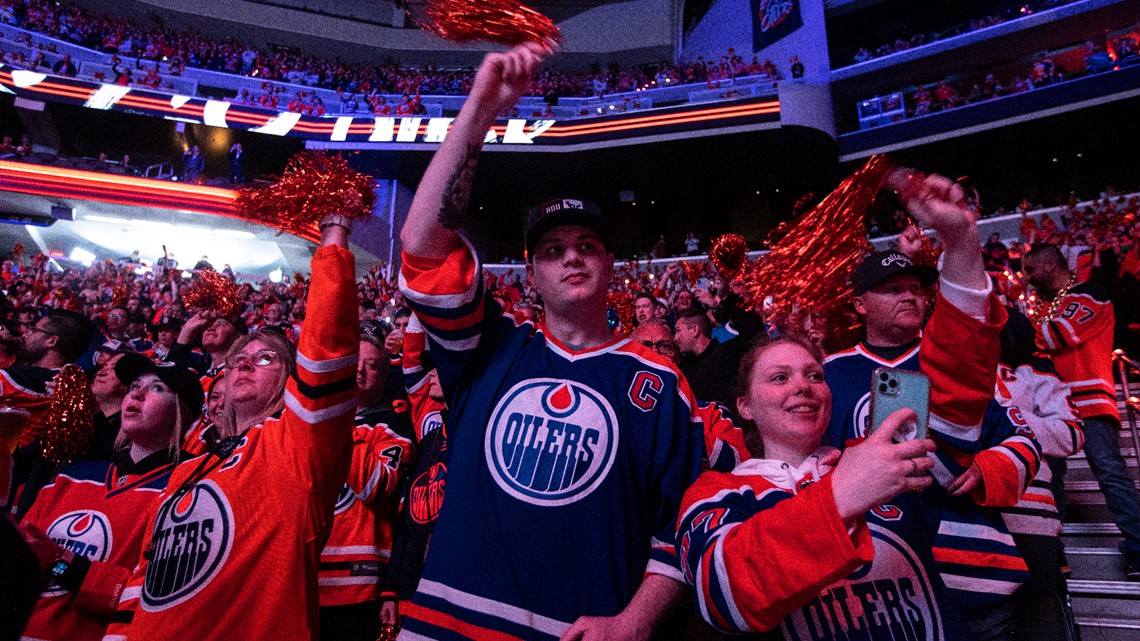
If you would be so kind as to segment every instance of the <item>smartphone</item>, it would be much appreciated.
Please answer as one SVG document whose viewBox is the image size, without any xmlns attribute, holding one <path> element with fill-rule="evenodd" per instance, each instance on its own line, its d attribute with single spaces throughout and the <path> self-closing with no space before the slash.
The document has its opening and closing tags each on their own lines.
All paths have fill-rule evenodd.
<svg viewBox="0 0 1140 641">
<path fill-rule="evenodd" d="M 696 282 L 696 287 L 699 289 L 706 289 L 708 285 L 708 278 L 699 278 Z"/>
<path fill-rule="evenodd" d="M 868 436 L 876 430 L 890 414 L 900 409 L 909 408 L 916 412 L 917 420 L 903 428 L 894 440 L 898 442 L 926 438 L 929 414 L 930 381 L 927 376 L 919 372 L 891 368 L 879 367 L 872 372 L 871 418 L 866 432 Z"/>
</svg>

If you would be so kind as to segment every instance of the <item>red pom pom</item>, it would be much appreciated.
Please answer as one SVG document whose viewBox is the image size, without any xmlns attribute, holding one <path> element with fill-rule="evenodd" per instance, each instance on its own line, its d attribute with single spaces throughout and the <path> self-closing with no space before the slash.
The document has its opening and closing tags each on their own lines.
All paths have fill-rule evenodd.
<svg viewBox="0 0 1140 641">
<path fill-rule="evenodd" d="M 125 306 L 129 297 L 129 292 L 126 286 L 122 285 L 117 285 L 112 288 L 112 293 L 110 303 L 110 308 Z"/>
<path fill-rule="evenodd" d="M 412 16 L 423 29 L 444 39 L 456 42 L 469 42 L 482 40 L 512 46 L 530 42 L 542 44 L 561 41 L 561 32 L 551 19 L 517 0 L 427 0 L 422 12 L 416 11 Z"/>
<path fill-rule="evenodd" d="M 372 178 L 349 167 L 347 162 L 339 155 L 329 156 L 319 152 L 311 151 L 297 154 L 291 158 L 281 179 L 270 187 L 240 189 L 236 202 L 236 208 L 241 216 L 279 229 L 283 232 L 299 234 L 309 231 L 321 220 L 330 215 L 340 215 L 352 219 L 366 219 L 371 217 L 375 197 Z"/>
<path fill-rule="evenodd" d="M 84 454 L 90 446 L 93 438 L 94 414 L 95 401 L 85 374 L 79 366 L 69 363 L 63 367 L 57 378 L 57 387 L 52 399 L 45 421 L 47 428 L 42 440 L 42 451 L 45 458 L 55 463 L 61 463 L 73 460 Z"/>
<path fill-rule="evenodd" d="M 628 336 L 632 333 L 635 324 L 634 299 L 633 295 L 628 291 L 615 291 L 609 293 L 607 297 L 607 306 L 615 310 L 619 322 L 618 333 L 624 337 Z"/>
<path fill-rule="evenodd" d="M 235 283 L 217 272 L 209 270 L 205 270 L 198 273 L 188 289 L 183 292 L 182 299 L 185 305 L 190 308 L 207 309 L 217 310 L 222 316 L 229 318 L 235 318 L 241 306 L 238 290 Z"/>
<path fill-rule="evenodd" d="M 866 213 L 894 166 L 882 156 L 876 156 L 841 184 L 817 205 L 791 224 L 782 224 L 769 236 L 773 248 L 745 277 L 754 307 L 765 309 L 766 320 L 775 324 L 787 333 L 801 333 L 805 328 L 788 326 L 789 317 L 796 322 L 813 317 L 827 323 L 826 335 L 839 341 L 847 341 L 859 327 L 849 314 L 852 296 L 849 279 L 862 257 L 870 250 L 864 220 Z"/>
<path fill-rule="evenodd" d="M 716 238 L 711 245 L 709 253 L 709 258 L 719 274 L 723 276 L 728 282 L 740 276 L 746 261 L 747 243 L 743 236 L 733 233 L 729 233 Z"/>
</svg>

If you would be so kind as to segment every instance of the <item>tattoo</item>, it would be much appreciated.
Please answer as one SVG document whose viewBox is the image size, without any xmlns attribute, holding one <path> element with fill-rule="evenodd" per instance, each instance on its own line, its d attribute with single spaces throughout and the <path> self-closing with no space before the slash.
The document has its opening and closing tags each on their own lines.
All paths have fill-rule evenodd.
<svg viewBox="0 0 1140 641">
<path fill-rule="evenodd" d="M 465 225 L 475 169 L 482 147 L 482 143 L 469 143 L 463 160 L 456 168 L 447 185 L 442 195 L 442 201 L 438 216 L 438 221 L 444 228 L 454 231 L 460 230 Z"/>
</svg>

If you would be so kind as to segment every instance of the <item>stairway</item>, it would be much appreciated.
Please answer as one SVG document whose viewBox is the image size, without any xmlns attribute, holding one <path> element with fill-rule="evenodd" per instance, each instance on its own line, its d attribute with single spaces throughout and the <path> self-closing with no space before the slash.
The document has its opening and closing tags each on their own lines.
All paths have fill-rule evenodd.
<svg viewBox="0 0 1140 641">
<path fill-rule="evenodd" d="M 1113 523 L 1104 500 L 1083 452 L 1070 458 L 1064 484 L 1068 503 L 1062 537 L 1072 573 L 1068 583 L 1074 613 L 1081 630 L 1082 641 L 1140 641 L 1140 582 L 1125 581 L 1123 566 L 1124 560 L 1117 547 L 1121 540 L 1120 532 Z M 1125 427 L 1120 434 L 1121 448 L 1131 477 L 1137 479 L 1137 462 L 1123 402 L 1123 394 L 1118 386 L 1121 414 L 1125 421 Z"/>
</svg>

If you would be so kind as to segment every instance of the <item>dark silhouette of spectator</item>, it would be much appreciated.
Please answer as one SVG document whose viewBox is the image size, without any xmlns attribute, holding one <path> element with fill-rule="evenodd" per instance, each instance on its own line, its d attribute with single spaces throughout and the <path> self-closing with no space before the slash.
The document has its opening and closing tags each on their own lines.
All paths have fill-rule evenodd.
<svg viewBox="0 0 1140 641">
<path fill-rule="evenodd" d="M 198 145 L 194 145 L 184 153 L 183 181 L 190 183 L 201 183 L 204 178 L 205 166 L 205 158 L 202 154 Z"/>
<path fill-rule="evenodd" d="M 233 184 L 241 184 L 245 182 L 244 167 L 244 155 L 241 143 L 234 143 L 229 152 L 230 174 L 230 182 Z"/>
<path fill-rule="evenodd" d="M 78 72 L 77 68 L 72 61 L 70 54 L 65 54 L 62 59 L 55 64 L 52 69 L 55 74 L 70 77 L 76 77 Z"/>
<path fill-rule="evenodd" d="M 1104 72 L 1113 70 L 1114 62 L 1103 46 L 1090 41 L 1085 45 L 1088 53 L 1084 60 L 1087 72 L 1091 74 Z"/>
<path fill-rule="evenodd" d="M 803 64 L 797 56 L 793 56 L 791 59 L 791 73 L 793 78 L 796 79 L 803 78 L 805 70 L 805 68 Z"/>
</svg>

